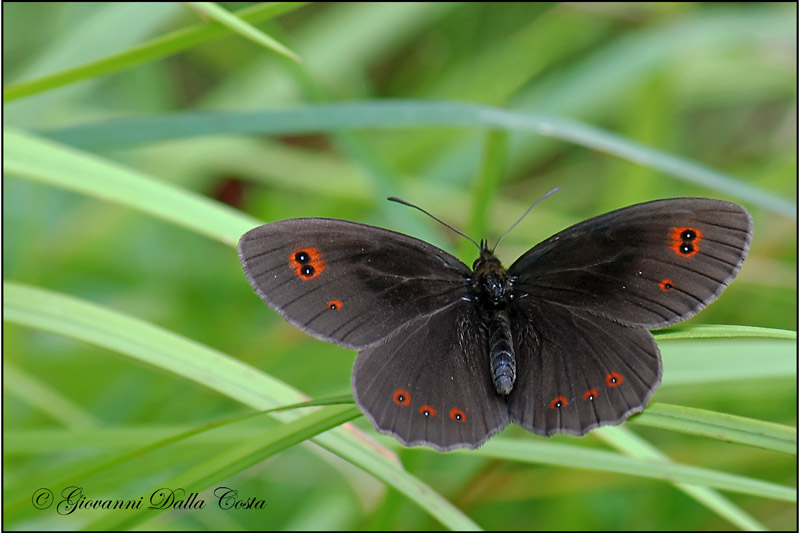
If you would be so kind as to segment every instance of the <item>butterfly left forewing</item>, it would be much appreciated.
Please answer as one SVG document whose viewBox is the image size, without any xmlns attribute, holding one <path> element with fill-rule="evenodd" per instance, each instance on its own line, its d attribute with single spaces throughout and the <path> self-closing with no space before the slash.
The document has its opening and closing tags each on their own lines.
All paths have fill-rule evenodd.
<svg viewBox="0 0 800 533">
<path fill-rule="evenodd" d="M 239 254 L 246 276 L 257 293 L 269 306 L 277 310 L 290 322 L 316 337 L 348 347 L 359 349 L 379 341 L 415 318 L 451 304 L 465 294 L 466 279 L 471 273 L 469 268 L 451 255 L 428 243 L 390 230 L 342 220 L 319 218 L 302 218 L 280 221 L 260 226 L 246 233 L 239 241 Z"/>
</svg>

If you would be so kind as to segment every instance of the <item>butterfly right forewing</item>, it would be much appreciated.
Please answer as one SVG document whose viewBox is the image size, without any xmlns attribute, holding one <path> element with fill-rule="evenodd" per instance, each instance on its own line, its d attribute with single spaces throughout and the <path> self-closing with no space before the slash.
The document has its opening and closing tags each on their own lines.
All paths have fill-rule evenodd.
<svg viewBox="0 0 800 533">
<path fill-rule="evenodd" d="M 653 328 L 663 327 L 688 318 L 717 298 L 738 272 L 748 252 L 753 229 L 752 219 L 748 211 L 738 204 L 707 198 L 674 198 L 633 205 L 586 220 L 564 230 L 535 246 L 511 265 L 508 272 L 515 277 L 517 290 L 534 295 L 538 298 L 578 309 L 586 309 L 616 321 Z M 684 231 L 692 238 L 684 240 Z"/>
</svg>

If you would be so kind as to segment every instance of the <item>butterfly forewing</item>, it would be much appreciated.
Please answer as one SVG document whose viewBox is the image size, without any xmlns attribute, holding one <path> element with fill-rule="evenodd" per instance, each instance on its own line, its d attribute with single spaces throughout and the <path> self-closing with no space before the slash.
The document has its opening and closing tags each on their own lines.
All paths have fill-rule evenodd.
<svg viewBox="0 0 800 533">
<path fill-rule="evenodd" d="M 257 227 L 244 235 L 239 243 L 239 255 L 249 281 L 261 298 L 291 322 L 319 338 L 352 348 L 361 348 L 386 337 L 409 321 L 451 304 L 465 294 L 465 279 L 472 273 L 468 267 L 446 252 L 420 240 L 381 228 L 336 219 L 307 218 L 281 221 Z"/>
<path fill-rule="evenodd" d="M 508 270 L 515 279 L 515 289 L 536 298 L 590 311 L 618 321 L 653 328 L 662 327 L 690 317 L 716 298 L 737 274 L 747 254 L 752 233 L 752 220 L 746 209 L 734 203 L 702 198 L 677 198 L 634 205 L 581 222 L 544 241 L 519 258 Z"/>
</svg>

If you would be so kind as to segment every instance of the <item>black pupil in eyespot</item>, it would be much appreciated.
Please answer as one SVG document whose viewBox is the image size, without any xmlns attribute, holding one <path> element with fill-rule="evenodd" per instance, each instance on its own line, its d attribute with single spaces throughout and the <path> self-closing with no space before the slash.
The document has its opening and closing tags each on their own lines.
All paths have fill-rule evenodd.
<svg viewBox="0 0 800 533">
<path fill-rule="evenodd" d="M 302 251 L 298 252 L 295 256 L 295 260 L 299 263 L 304 264 L 309 262 L 310 261 L 310 257 L 306 252 Z"/>
<path fill-rule="evenodd" d="M 691 240 L 695 239 L 696 235 L 694 232 L 690 230 L 686 230 L 683 234 L 682 238 L 685 240 Z"/>
<path fill-rule="evenodd" d="M 301 272 L 302 275 L 307 277 L 313 275 L 315 271 L 313 267 L 309 265 L 307 265 L 302 267 Z"/>
</svg>

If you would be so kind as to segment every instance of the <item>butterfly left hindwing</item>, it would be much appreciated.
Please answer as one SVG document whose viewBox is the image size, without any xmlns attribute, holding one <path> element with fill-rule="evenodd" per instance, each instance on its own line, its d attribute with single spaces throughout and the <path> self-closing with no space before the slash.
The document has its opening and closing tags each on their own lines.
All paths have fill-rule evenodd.
<svg viewBox="0 0 800 533">
<path fill-rule="evenodd" d="M 506 400 L 495 393 L 489 374 L 486 353 L 487 340 L 470 301 L 458 300 L 449 307 L 419 318 L 397 332 L 384 343 L 361 351 L 356 359 L 352 379 L 352 387 L 356 403 L 380 432 L 392 434 L 407 446 L 423 444 L 445 451 L 461 447 L 477 447 L 508 424 L 509 416 Z"/>
</svg>

